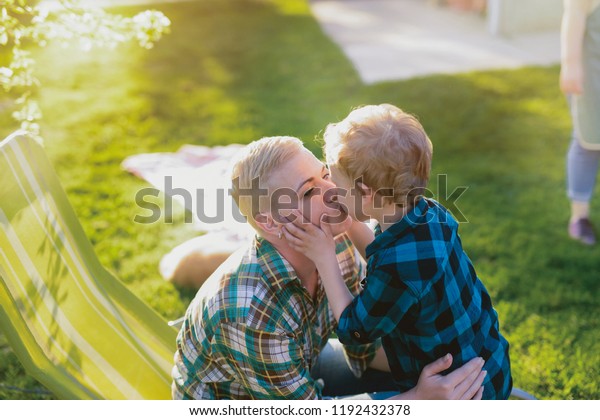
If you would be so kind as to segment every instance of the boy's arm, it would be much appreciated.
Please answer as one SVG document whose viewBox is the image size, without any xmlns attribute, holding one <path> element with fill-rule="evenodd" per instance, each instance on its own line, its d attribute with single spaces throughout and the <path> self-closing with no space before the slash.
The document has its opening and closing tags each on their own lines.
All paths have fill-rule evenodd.
<svg viewBox="0 0 600 420">
<path fill-rule="evenodd" d="M 329 225 L 323 221 L 320 228 L 302 219 L 302 215 L 295 214 L 295 220 L 285 225 L 283 231 L 288 242 L 295 250 L 304 254 L 314 262 L 318 270 L 334 315 L 338 322 L 337 335 L 343 344 L 363 344 L 371 342 L 388 333 L 397 326 L 413 305 L 417 303 L 417 297 L 406 285 L 396 281 L 393 274 L 402 270 L 396 265 L 381 266 L 371 272 L 367 278 L 368 286 L 359 295 L 354 298 L 344 283 L 335 253 L 335 244 Z M 414 272 L 419 262 L 411 260 L 406 262 L 408 272 Z"/>
<path fill-rule="evenodd" d="M 313 260 L 316 266 L 323 283 L 328 300 L 336 321 L 339 321 L 341 315 L 348 305 L 352 302 L 353 298 L 342 277 L 338 261 L 335 252 L 335 248 L 330 252 L 325 252 L 316 256 L 317 258 Z"/>
<path fill-rule="evenodd" d="M 347 233 L 351 240 L 353 244 L 357 249 L 362 257 L 366 260 L 366 247 L 374 240 L 374 236 L 373 232 L 370 227 L 366 224 L 357 220 L 353 220 L 351 227 L 348 229 Z"/>
<path fill-rule="evenodd" d="M 581 94 L 583 89 L 582 48 L 588 9 L 589 9 L 589 0 L 565 0 L 561 29 L 561 60 L 560 87 L 564 94 Z"/>
<path fill-rule="evenodd" d="M 282 230 L 288 243 L 297 251 L 302 253 L 311 259 L 315 264 L 321 278 L 331 307 L 336 320 L 338 321 L 343 311 L 352 301 L 353 297 L 344 282 L 336 255 L 334 238 L 328 224 L 323 221 L 321 229 L 303 218 L 300 214 L 294 212 L 295 219 L 284 226 Z"/>
<path fill-rule="evenodd" d="M 385 372 L 391 372 L 391 370 L 386 356 L 383 347 L 379 347 L 376 352 L 375 356 L 369 365 L 369 369 L 370 368 Z"/>
</svg>

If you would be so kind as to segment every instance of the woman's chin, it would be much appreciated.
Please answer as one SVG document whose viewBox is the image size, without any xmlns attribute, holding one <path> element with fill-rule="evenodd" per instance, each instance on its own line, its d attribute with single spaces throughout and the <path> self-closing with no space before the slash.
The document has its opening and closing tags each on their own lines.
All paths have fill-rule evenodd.
<svg viewBox="0 0 600 420">
<path fill-rule="evenodd" d="M 336 223 L 332 223 L 331 225 L 332 235 L 337 236 L 341 234 L 346 232 L 350 227 L 352 223 L 352 218 L 351 220 L 350 216 L 346 215 L 340 222 Z"/>
</svg>

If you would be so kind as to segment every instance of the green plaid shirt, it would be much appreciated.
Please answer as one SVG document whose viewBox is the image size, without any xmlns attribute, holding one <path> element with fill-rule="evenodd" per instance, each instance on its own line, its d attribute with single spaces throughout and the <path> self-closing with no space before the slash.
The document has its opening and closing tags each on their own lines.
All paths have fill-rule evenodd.
<svg viewBox="0 0 600 420">
<path fill-rule="evenodd" d="M 173 399 L 321 399 L 320 387 L 310 373 L 327 341 L 337 325 L 320 282 L 314 301 L 300 282 L 291 266 L 268 241 L 257 237 L 248 249 L 236 253 L 213 274 L 201 288 L 187 310 L 184 323 L 178 335 L 173 372 Z M 342 274 L 349 288 L 355 295 L 359 293 L 364 268 L 358 253 L 345 234 L 336 239 L 336 251 Z M 359 378 L 374 357 L 378 344 L 344 346 L 348 363 L 355 375 Z"/>
</svg>

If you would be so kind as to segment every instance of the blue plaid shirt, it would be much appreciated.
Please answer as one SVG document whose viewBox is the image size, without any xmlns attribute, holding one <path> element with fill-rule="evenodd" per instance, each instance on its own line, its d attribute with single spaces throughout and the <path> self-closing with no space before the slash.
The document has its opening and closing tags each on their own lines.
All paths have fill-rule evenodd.
<svg viewBox="0 0 600 420">
<path fill-rule="evenodd" d="M 445 208 L 433 200 L 422 198 L 407 215 L 384 232 L 376 229 L 376 239 L 366 249 L 368 263 L 364 289 L 342 313 L 337 331 L 340 341 L 346 344 L 368 343 L 381 338 L 396 383 L 402 392 L 416 386 L 421 371 L 425 365 L 448 353 L 453 354 L 453 364 L 450 371 L 478 356 L 484 357 L 487 374 L 484 384 L 484 399 L 508 399 L 512 386 L 507 340 L 500 334 L 497 314 L 492 305 L 489 294 L 477 276 L 471 262 L 463 250 L 458 232 L 458 223 Z"/>
</svg>

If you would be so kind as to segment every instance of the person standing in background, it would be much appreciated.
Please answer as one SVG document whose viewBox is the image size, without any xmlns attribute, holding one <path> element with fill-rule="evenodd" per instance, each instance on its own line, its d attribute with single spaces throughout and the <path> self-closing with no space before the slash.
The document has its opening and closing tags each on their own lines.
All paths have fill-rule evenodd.
<svg viewBox="0 0 600 420">
<path fill-rule="evenodd" d="M 600 0 L 564 0 L 564 10 L 561 33 L 561 59 L 560 88 L 568 97 L 573 123 L 573 134 L 567 157 L 567 191 L 571 204 L 571 217 L 569 222 L 568 231 L 570 237 L 588 245 L 595 245 L 596 235 L 590 219 L 590 204 L 596 181 L 600 156 L 600 6 Z"/>
</svg>

